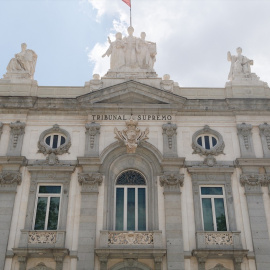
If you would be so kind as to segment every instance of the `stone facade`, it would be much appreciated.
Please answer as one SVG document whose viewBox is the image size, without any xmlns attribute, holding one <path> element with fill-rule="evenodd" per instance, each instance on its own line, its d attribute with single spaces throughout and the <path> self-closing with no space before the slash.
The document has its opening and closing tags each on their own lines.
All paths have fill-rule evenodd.
<svg viewBox="0 0 270 270">
<path fill-rule="evenodd" d="M 111 62 L 111 69 L 103 78 L 96 74 L 84 87 L 63 88 L 39 86 L 32 78 L 20 78 L 10 65 L 9 76 L 0 81 L 0 270 L 113 270 L 134 269 L 159 270 L 267 270 L 270 264 L 270 128 L 269 124 L 270 89 L 251 72 L 249 65 L 243 73 L 237 65 L 237 59 L 244 59 L 240 52 L 238 56 L 227 55 L 232 64 L 229 80 L 225 88 L 182 88 L 166 74 L 162 79 L 157 76 L 146 53 L 140 58 L 140 65 L 133 70 L 132 64 L 125 69 L 122 62 Z M 124 192 L 144 192 L 144 200 L 139 205 L 139 195 L 133 204 L 136 210 L 144 205 L 145 213 L 144 229 L 139 229 L 139 224 L 131 229 L 126 229 L 132 217 L 126 218 L 131 211 L 126 196 L 119 205 L 117 188 Z M 128 170 L 137 171 L 143 180 L 130 179 L 126 184 L 116 182 L 120 174 Z M 204 208 L 202 188 L 219 188 L 208 199 L 213 208 Z M 123 230 L 116 230 L 118 213 L 123 214 Z M 155 50 L 155 44 L 146 42 L 143 35 L 137 46 L 151 45 L 148 50 Z M 113 54 L 115 42 L 123 42 L 119 35 L 105 55 Z M 214 225 L 213 230 L 205 229 L 209 215 Z M 130 28 L 128 43 L 137 42 Z M 144 213 L 134 211 L 134 220 L 140 220 Z M 226 224 L 226 229 L 218 229 L 219 223 Z M 219 221 L 218 212 L 225 209 Z M 45 221 L 42 229 L 36 225 Z M 58 207 L 52 203 L 59 198 Z M 47 208 L 41 208 L 45 199 Z"/>
</svg>

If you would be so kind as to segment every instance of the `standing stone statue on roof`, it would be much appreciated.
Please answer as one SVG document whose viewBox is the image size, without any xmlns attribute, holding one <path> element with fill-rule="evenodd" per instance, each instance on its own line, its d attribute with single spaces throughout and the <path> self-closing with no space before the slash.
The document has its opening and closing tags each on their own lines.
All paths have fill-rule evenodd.
<svg viewBox="0 0 270 270">
<path fill-rule="evenodd" d="M 258 77 L 256 75 L 251 73 L 251 69 L 250 66 L 253 65 L 253 61 L 242 55 L 242 50 L 239 46 L 236 50 L 237 54 L 238 55 L 232 56 L 230 52 L 228 52 L 227 57 L 228 61 L 232 62 L 231 63 L 230 74 L 229 72 L 228 78 L 230 81 L 251 78 L 255 75 L 256 79 Z"/>
<path fill-rule="evenodd" d="M 15 57 L 11 59 L 7 67 L 7 72 L 4 76 L 5 79 L 29 79 L 33 80 L 34 76 L 37 58 L 37 54 L 32 50 L 27 49 L 27 44 L 22 42 L 21 47 L 22 51 L 20 53 L 16 54 L 15 53 Z"/>
<path fill-rule="evenodd" d="M 127 76 L 131 75 L 138 74 L 142 75 L 147 73 L 154 77 L 157 76 L 153 68 L 156 60 L 156 43 L 145 40 L 146 35 L 143 31 L 140 38 L 133 36 L 134 31 L 134 27 L 128 27 L 128 36 L 122 38 L 121 32 L 116 34 L 116 39 L 113 43 L 108 38 L 110 46 L 102 57 L 108 56 L 111 57 L 110 62 L 110 70 L 106 76 L 120 76 L 122 75 Z"/>
</svg>

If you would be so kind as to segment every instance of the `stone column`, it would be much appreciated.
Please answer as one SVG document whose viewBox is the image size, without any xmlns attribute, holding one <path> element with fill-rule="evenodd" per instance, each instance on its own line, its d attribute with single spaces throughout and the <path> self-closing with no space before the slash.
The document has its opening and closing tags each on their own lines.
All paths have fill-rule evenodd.
<svg viewBox="0 0 270 270">
<path fill-rule="evenodd" d="M 169 123 L 162 125 L 163 133 L 163 147 L 164 157 L 176 157 L 178 156 L 177 151 L 177 137 L 176 139 L 177 131 L 177 125 L 175 124 Z"/>
<path fill-rule="evenodd" d="M 81 191 L 81 199 L 80 222 L 79 230 L 78 259 L 78 263 L 77 270 L 93 270 L 94 266 L 96 234 L 97 209 L 98 191 L 98 186 L 102 183 L 103 179 L 102 175 L 98 173 L 80 173 L 79 176 L 79 182 L 82 186 Z M 101 268 L 102 270 L 105 268 Z"/>
<path fill-rule="evenodd" d="M 265 211 L 263 198 L 262 194 L 261 186 L 268 185 L 268 182 L 266 176 L 262 174 L 250 173 L 243 173 L 240 178 L 241 185 L 244 186 L 248 208 L 249 217 L 252 237 L 255 256 L 257 270 L 264 270 L 269 268 L 270 262 L 270 242 Z"/>
<path fill-rule="evenodd" d="M 160 183 L 164 188 L 165 210 L 166 239 L 167 241 L 167 266 L 168 270 L 184 270 L 184 250 L 183 241 L 182 222 L 181 201 L 181 197 L 180 186 L 183 186 L 184 179 L 184 175 L 180 174 L 176 172 L 165 172 L 160 178 Z"/>
<path fill-rule="evenodd" d="M 12 218 L 14 204 L 17 187 L 21 182 L 22 178 L 20 171 L 3 170 L 0 174 L 0 269 L 4 269 L 5 259 L 10 231 L 11 222 Z M 21 270 L 24 268 L 20 269 Z"/>
<path fill-rule="evenodd" d="M 10 123 L 10 135 L 8 148 L 7 152 L 7 156 L 20 156 L 21 154 L 22 147 L 24 134 L 25 132 L 25 123 L 19 122 L 21 121 L 15 121 L 17 122 Z"/>
<path fill-rule="evenodd" d="M 98 157 L 99 155 L 99 142 L 100 128 L 100 124 L 93 122 L 88 124 L 88 122 L 85 126 L 86 130 L 85 147 L 85 156 L 88 157 Z"/>
</svg>

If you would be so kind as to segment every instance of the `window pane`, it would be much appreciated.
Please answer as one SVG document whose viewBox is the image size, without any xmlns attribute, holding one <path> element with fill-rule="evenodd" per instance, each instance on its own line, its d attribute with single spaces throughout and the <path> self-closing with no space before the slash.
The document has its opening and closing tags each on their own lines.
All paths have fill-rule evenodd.
<svg viewBox="0 0 270 270">
<path fill-rule="evenodd" d="M 124 188 L 117 188 L 116 191 L 116 222 L 115 229 L 118 230 L 123 230 L 123 226 L 124 208 Z"/>
<path fill-rule="evenodd" d="M 212 137 L 212 144 L 214 147 L 217 143 L 217 142 L 216 138 Z"/>
<path fill-rule="evenodd" d="M 139 172 L 131 170 L 123 172 L 118 178 L 117 181 L 117 185 L 146 185 L 146 182 L 144 178 Z"/>
<path fill-rule="evenodd" d="M 227 231 L 226 220 L 224 204 L 224 200 L 221 198 L 216 198 L 214 199 L 215 205 L 216 219 L 217 227 L 217 231 Z"/>
<path fill-rule="evenodd" d="M 44 230 L 45 228 L 46 211 L 47 207 L 47 199 L 49 198 L 44 197 L 40 197 L 38 198 L 37 209 L 36 214 L 35 225 L 34 229 L 37 230 Z"/>
<path fill-rule="evenodd" d="M 49 145 L 50 147 L 51 136 L 48 136 L 45 141 L 47 145 Z"/>
<path fill-rule="evenodd" d="M 205 144 L 205 149 L 209 149 L 208 150 L 210 149 L 210 145 L 209 136 L 204 136 Z"/>
<path fill-rule="evenodd" d="M 50 230 L 57 230 L 58 221 L 59 209 L 60 198 L 58 197 L 51 197 L 50 202 L 49 213 L 48 224 L 47 229 Z"/>
<path fill-rule="evenodd" d="M 204 195 L 223 195 L 223 191 L 222 187 L 201 187 L 201 194 Z"/>
<path fill-rule="evenodd" d="M 45 194 L 49 193 L 54 194 L 60 194 L 61 192 L 61 186 L 40 186 L 39 189 L 39 193 Z"/>
<path fill-rule="evenodd" d="M 53 144 L 52 148 L 54 149 L 57 148 L 58 144 L 57 146 L 58 140 L 58 135 L 54 135 L 53 138 Z"/>
<path fill-rule="evenodd" d="M 146 208 L 145 193 L 145 189 L 143 188 L 138 188 L 138 230 L 141 231 L 146 230 Z"/>
<path fill-rule="evenodd" d="M 133 188 L 128 188 L 127 206 L 127 230 L 135 230 L 135 189 Z"/>
<path fill-rule="evenodd" d="M 213 216 L 212 210 L 212 206 L 211 199 L 209 198 L 203 198 L 202 201 L 203 214 L 204 226 L 204 230 L 207 231 L 214 231 Z"/>
<path fill-rule="evenodd" d="M 64 144 L 66 140 L 65 137 L 61 136 L 61 140 L 60 144 L 63 145 Z"/>
<path fill-rule="evenodd" d="M 202 137 L 200 137 L 197 139 L 197 143 L 201 146 L 202 146 Z"/>
</svg>

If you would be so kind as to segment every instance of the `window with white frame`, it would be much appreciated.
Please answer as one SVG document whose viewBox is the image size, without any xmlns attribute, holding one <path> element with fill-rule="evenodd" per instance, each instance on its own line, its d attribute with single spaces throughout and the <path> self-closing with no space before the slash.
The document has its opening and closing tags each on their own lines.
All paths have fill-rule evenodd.
<svg viewBox="0 0 270 270">
<path fill-rule="evenodd" d="M 206 231 L 228 231 L 227 218 L 225 200 L 225 194 L 223 186 L 201 186 L 200 188 L 201 200 L 202 214 L 204 229 Z"/>
<path fill-rule="evenodd" d="M 38 187 L 38 191 L 36 203 L 35 219 L 34 226 L 34 230 L 57 230 L 58 226 L 59 217 L 59 213 L 61 197 L 61 193 L 62 187 L 58 185 L 41 185 L 39 186 Z"/>
<path fill-rule="evenodd" d="M 135 170 L 129 170 L 124 172 L 117 178 L 115 192 L 115 230 L 134 231 L 145 231 L 147 228 L 147 214 L 146 185 L 146 181 L 143 175 Z"/>
<path fill-rule="evenodd" d="M 55 149 L 59 147 L 59 146 L 64 144 L 66 141 L 66 137 L 61 134 L 52 134 L 48 135 L 45 139 L 45 143 L 53 149 Z"/>
</svg>

